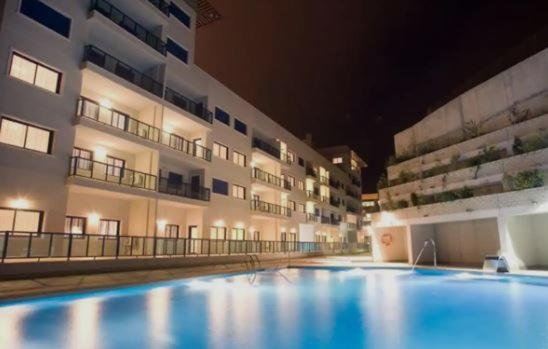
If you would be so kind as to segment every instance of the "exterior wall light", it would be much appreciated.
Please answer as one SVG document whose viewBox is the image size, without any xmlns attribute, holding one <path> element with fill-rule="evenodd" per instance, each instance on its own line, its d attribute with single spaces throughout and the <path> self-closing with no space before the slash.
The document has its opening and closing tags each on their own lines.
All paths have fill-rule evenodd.
<svg viewBox="0 0 548 349">
<path fill-rule="evenodd" d="M 30 208 L 30 202 L 27 200 L 23 198 L 19 198 L 11 200 L 10 199 L 9 206 L 9 207 L 17 209 L 26 209 Z"/>
</svg>

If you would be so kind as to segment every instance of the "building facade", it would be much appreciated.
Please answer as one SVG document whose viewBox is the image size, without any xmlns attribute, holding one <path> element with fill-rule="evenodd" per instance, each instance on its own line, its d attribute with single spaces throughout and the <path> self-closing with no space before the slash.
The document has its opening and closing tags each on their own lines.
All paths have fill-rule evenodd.
<svg viewBox="0 0 548 349">
<path fill-rule="evenodd" d="M 340 242 L 356 240 L 357 223 L 361 220 L 359 208 L 360 183 L 356 181 L 360 170 L 336 164 L 294 136 L 194 64 L 196 11 L 183 0 L 40 0 L 8 0 L 0 4 L 0 61 L 4 67 L 0 79 L 0 169 L 0 231 L 53 232 L 115 236 L 152 236 L 239 240 Z"/>
<path fill-rule="evenodd" d="M 504 256 L 513 268 L 546 268 L 548 264 L 548 233 L 545 228 L 548 221 L 548 190 L 545 185 L 548 163 L 548 61 L 547 48 L 461 95 L 394 137 L 396 153 L 390 160 L 386 176 L 379 181 L 381 212 L 373 215 L 372 233 L 374 254 L 378 260 L 413 262 L 427 239 L 436 241 L 438 262 L 446 264 L 480 266 L 486 255 Z M 424 260 L 431 263 L 433 257 L 432 248 L 426 248 Z"/>
</svg>

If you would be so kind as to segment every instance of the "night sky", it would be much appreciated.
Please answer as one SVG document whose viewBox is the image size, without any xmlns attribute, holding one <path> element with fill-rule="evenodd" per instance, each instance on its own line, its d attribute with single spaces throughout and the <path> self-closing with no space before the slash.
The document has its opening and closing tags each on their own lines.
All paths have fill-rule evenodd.
<svg viewBox="0 0 548 349">
<path fill-rule="evenodd" d="M 347 144 L 357 151 L 369 166 L 365 173 L 365 191 L 375 190 L 375 184 L 387 157 L 393 153 L 393 134 L 413 124 L 432 110 L 473 86 L 548 46 L 548 1 L 504 0 L 493 1 L 439 0 L 371 1 L 349 0 L 208 0 L 223 15 L 222 19 L 197 30 L 196 63 L 205 70 L 300 138 L 311 132 L 315 147 Z"/>
</svg>

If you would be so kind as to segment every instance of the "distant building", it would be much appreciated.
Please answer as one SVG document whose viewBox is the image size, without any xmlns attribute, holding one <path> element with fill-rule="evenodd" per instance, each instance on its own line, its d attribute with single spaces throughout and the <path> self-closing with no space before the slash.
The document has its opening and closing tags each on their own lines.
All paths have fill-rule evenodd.
<svg viewBox="0 0 548 349">
<path fill-rule="evenodd" d="M 364 226 L 370 226 L 372 219 L 372 214 L 380 211 L 379 202 L 379 193 L 368 193 L 366 194 L 362 194 L 361 196 L 363 215 L 362 221 Z"/>
<path fill-rule="evenodd" d="M 379 182 L 379 199 L 382 211 L 372 216 L 374 253 L 377 260 L 404 260 L 410 263 L 416 258 L 426 239 L 434 239 L 437 243 L 438 262 L 453 265 L 480 266 L 486 255 L 503 255 L 513 268 L 548 268 L 548 190 L 546 183 L 548 164 L 548 48 L 538 53 L 466 92 L 427 116 L 416 124 L 394 136 L 396 153 L 387 169 L 387 176 Z M 423 257 L 424 261 L 432 261 L 432 252 L 430 247 Z"/>
</svg>

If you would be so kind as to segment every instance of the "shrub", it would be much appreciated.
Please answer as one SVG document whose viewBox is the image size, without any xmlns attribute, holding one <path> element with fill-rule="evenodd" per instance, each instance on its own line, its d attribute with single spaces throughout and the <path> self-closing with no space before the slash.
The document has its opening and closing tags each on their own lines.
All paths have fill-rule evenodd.
<svg viewBox="0 0 548 349">
<path fill-rule="evenodd" d="M 502 156 L 502 150 L 497 150 L 494 146 L 490 146 L 488 147 L 484 147 L 482 151 L 479 155 L 476 156 L 467 160 L 470 166 L 479 166 L 482 164 L 498 160 L 503 157 Z"/>
<path fill-rule="evenodd" d="M 400 183 L 404 183 L 412 181 L 416 179 L 417 177 L 417 175 L 411 172 L 406 170 L 401 170 L 403 171 L 400 171 L 398 178 L 400 182 Z"/>
<path fill-rule="evenodd" d="M 503 183 L 506 190 L 521 190 L 538 187 L 542 187 L 544 184 L 544 176 L 540 171 L 535 169 L 536 170 L 523 171 L 518 173 L 514 176 L 512 176 L 505 174 L 503 179 Z"/>
<path fill-rule="evenodd" d="M 481 133 L 481 128 L 480 124 L 473 120 L 472 120 L 465 122 L 462 130 L 463 132 L 463 136 L 465 140 L 471 139 L 477 137 L 482 134 Z"/>
<path fill-rule="evenodd" d="M 515 137 L 514 140 L 512 147 L 513 153 L 517 155 L 518 154 L 523 154 L 524 152 L 523 146 L 523 142 L 519 137 Z"/>
<path fill-rule="evenodd" d="M 388 186 L 388 182 L 387 177 L 385 173 L 382 173 L 377 183 L 377 190 L 380 190 L 385 188 Z"/>
<path fill-rule="evenodd" d="M 418 155 L 421 155 L 429 153 L 435 150 L 436 150 L 436 143 L 432 140 L 430 140 L 425 143 L 420 145 L 418 148 Z"/>
<path fill-rule="evenodd" d="M 545 135 L 538 135 L 534 136 L 529 139 L 523 141 L 522 144 L 522 153 L 525 153 L 534 151 L 548 147 L 548 135 L 544 134 Z"/>
<path fill-rule="evenodd" d="M 426 196 L 420 195 L 422 196 L 418 196 L 418 205 L 426 205 L 431 204 L 435 202 L 434 197 L 435 196 Z"/>
<path fill-rule="evenodd" d="M 414 192 L 410 194 L 410 199 L 413 206 L 418 206 L 419 204 L 419 199 L 418 195 Z"/>
<path fill-rule="evenodd" d="M 470 188 L 466 186 L 465 187 L 455 190 L 455 194 L 459 199 L 463 199 L 473 197 L 474 195 L 474 191 Z"/>
<path fill-rule="evenodd" d="M 396 202 L 396 208 L 399 209 L 405 208 L 409 207 L 409 205 L 408 201 L 404 200 L 400 200 Z"/>
</svg>

